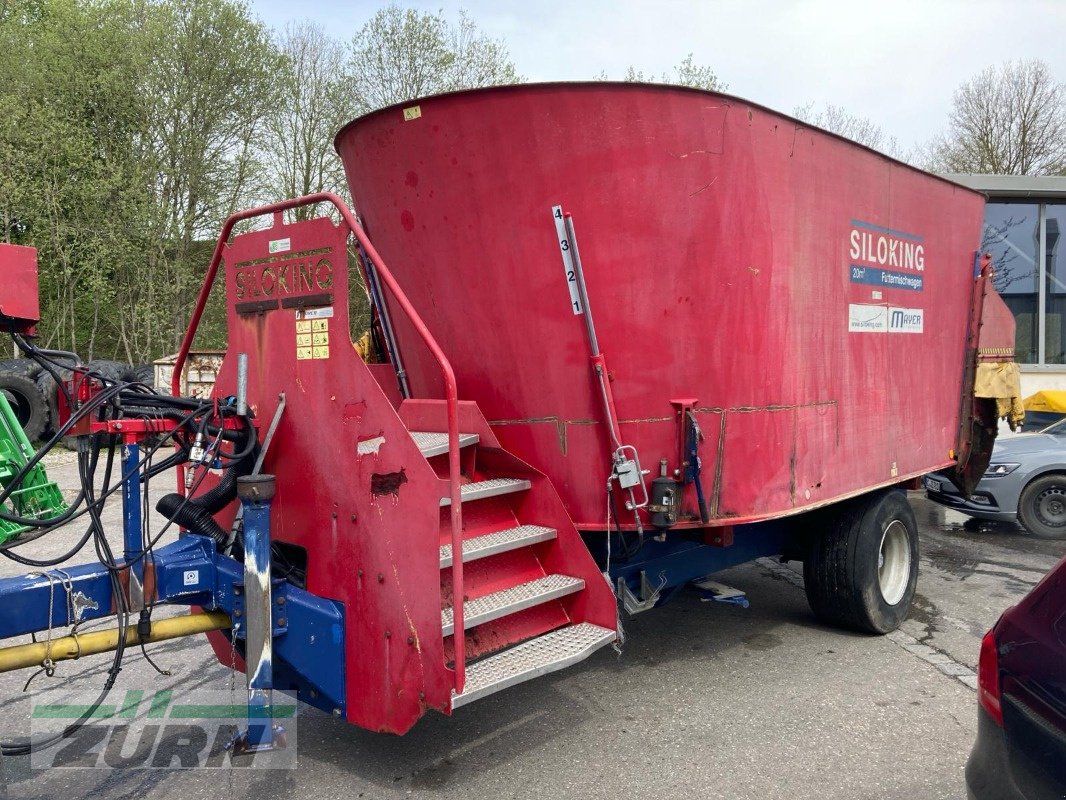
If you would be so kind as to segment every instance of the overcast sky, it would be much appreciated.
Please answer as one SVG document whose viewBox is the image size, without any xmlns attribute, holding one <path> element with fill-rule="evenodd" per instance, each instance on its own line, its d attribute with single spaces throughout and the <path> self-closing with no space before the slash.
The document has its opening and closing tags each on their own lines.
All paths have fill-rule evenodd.
<svg viewBox="0 0 1066 800">
<path fill-rule="evenodd" d="M 695 63 L 710 65 L 728 85 L 730 93 L 790 114 L 797 105 L 832 103 L 876 122 L 906 150 L 945 128 L 954 88 L 990 64 L 1021 58 L 1042 58 L 1059 80 L 1066 80 L 1066 0 L 748 0 L 567 0 L 555 2 L 504 0 L 402 2 L 402 6 L 431 11 L 442 9 L 453 21 L 462 7 L 483 32 L 505 41 L 518 71 L 531 81 L 591 79 L 604 70 L 611 78 L 621 78 L 628 64 L 659 75 L 693 52 Z M 280 28 L 291 19 L 310 18 L 326 25 L 334 35 L 347 40 L 384 3 L 355 0 L 251 0 L 252 11 L 271 27 Z"/>
</svg>

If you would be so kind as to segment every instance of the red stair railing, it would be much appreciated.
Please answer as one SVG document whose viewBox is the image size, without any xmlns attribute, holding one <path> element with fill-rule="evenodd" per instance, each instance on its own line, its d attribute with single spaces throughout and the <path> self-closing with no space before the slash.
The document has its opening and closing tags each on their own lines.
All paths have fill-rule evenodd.
<svg viewBox="0 0 1066 800">
<path fill-rule="evenodd" d="M 319 203 L 330 203 L 336 208 L 377 270 L 379 276 L 440 367 L 444 381 L 447 409 L 447 421 L 451 539 L 453 558 L 452 571 L 455 674 L 455 692 L 461 694 L 465 685 L 465 645 L 463 607 L 462 520 L 457 386 L 454 371 L 442 350 L 379 255 L 356 218 L 341 198 L 330 192 L 321 192 L 234 213 L 225 222 L 219 235 L 207 273 L 174 367 L 171 390 L 176 397 L 180 392 L 181 375 L 213 285 L 225 246 L 235 225 L 241 221 Z"/>
</svg>

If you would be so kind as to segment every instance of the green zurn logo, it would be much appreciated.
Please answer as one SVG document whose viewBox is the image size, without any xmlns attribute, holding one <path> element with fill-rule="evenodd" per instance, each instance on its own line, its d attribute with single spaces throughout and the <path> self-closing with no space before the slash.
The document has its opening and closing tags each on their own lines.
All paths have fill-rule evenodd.
<svg viewBox="0 0 1066 800">
<path fill-rule="evenodd" d="M 30 728 L 34 739 L 54 736 L 81 722 L 76 729 L 52 744 L 31 753 L 31 769 L 77 768 L 114 769 L 244 769 L 248 768 L 291 769 L 296 767 L 297 702 L 293 696 L 275 691 L 270 716 L 249 720 L 243 690 L 148 691 L 136 689 L 114 694 L 117 701 L 94 706 L 99 693 L 69 693 L 54 701 L 33 703 Z M 266 751 L 234 755 L 230 745 L 237 733 L 246 731 L 249 725 L 272 725 L 285 746 Z"/>
</svg>

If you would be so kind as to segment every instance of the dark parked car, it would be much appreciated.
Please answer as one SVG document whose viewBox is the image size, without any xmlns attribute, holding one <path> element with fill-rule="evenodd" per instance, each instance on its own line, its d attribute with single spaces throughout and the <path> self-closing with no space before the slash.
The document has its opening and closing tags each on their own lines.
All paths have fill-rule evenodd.
<svg viewBox="0 0 1066 800">
<path fill-rule="evenodd" d="M 979 734 L 966 766 L 967 795 L 973 800 L 1047 800 L 1066 797 L 1066 559 L 1062 560 L 1021 602 L 1007 610 L 982 640 L 978 672 Z"/>
<path fill-rule="evenodd" d="M 963 497 L 947 472 L 933 473 L 925 477 L 924 484 L 930 500 L 979 519 L 1004 522 L 1017 521 L 1033 535 L 1043 538 L 1066 538 L 1066 420 L 1062 420 L 1037 433 L 1027 433 L 996 441 L 988 469 L 969 499 Z"/>
</svg>

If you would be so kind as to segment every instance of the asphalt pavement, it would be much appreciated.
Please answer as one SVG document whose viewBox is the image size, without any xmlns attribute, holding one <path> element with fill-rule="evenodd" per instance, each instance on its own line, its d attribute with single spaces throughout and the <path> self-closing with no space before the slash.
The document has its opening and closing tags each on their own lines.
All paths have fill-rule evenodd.
<svg viewBox="0 0 1066 800">
<path fill-rule="evenodd" d="M 666 606 L 625 621 L 625 642 L 618 653 L 607 647 L 575 667 L 496 694 L 445 717 L 432 712 L 403 737 L 373 734 L 306 707 L 299 711 L 296 769 L 32 769 L 25 758 L 2 759 L 3 790 L 7 799 L 157 798 L 171 800 L 219 798 L 617 798 L 621 796 L 751 799 L 854 798 L 964 798 L 963 767 L 976 733 L 975 669 L 982 633 L 1066 553 L 1066 542 L 1037 541 L 1014 526 L 964 526 L 964 518 L 911 493 L 922 536 L 921 574 L 914 609 L 901 631 L 883 638 L 836 631 L 815 623 L 808 609 L 797 565 L 782 565 L 765 559 L 720 574 L 717 580 L 747 592 L 751 608 L 704 602 L 696 593 L 685 593 Z M 130 653 L 120 677 L 121 690 L 215 688 L 243 701 L 243 683 L 217 662 L 202 637 L 153 645 L 147 652 L 171 676 L 159 675 L 137 650 Z M 24 694 L 25 673 L 0 675 L 0 729 L 4 737 L 26 733 L 30 703 L 69 686 L 98 687 L 110 660 L 96 657 L 60 664 L 53 678 L 38 674 Z M 49 472 L 68 490 L 74 485 L 74 464 L 52 462 Z M 38 553 L 61 552 L 64 542 L 40 540 Z M 106 519 L 118 531 L 118 499 Z M 5 560 L 0 575 L 18 574 L 20 569 Z M 161 481 L 157 493 L 172 488 Z"/>
</svg>

